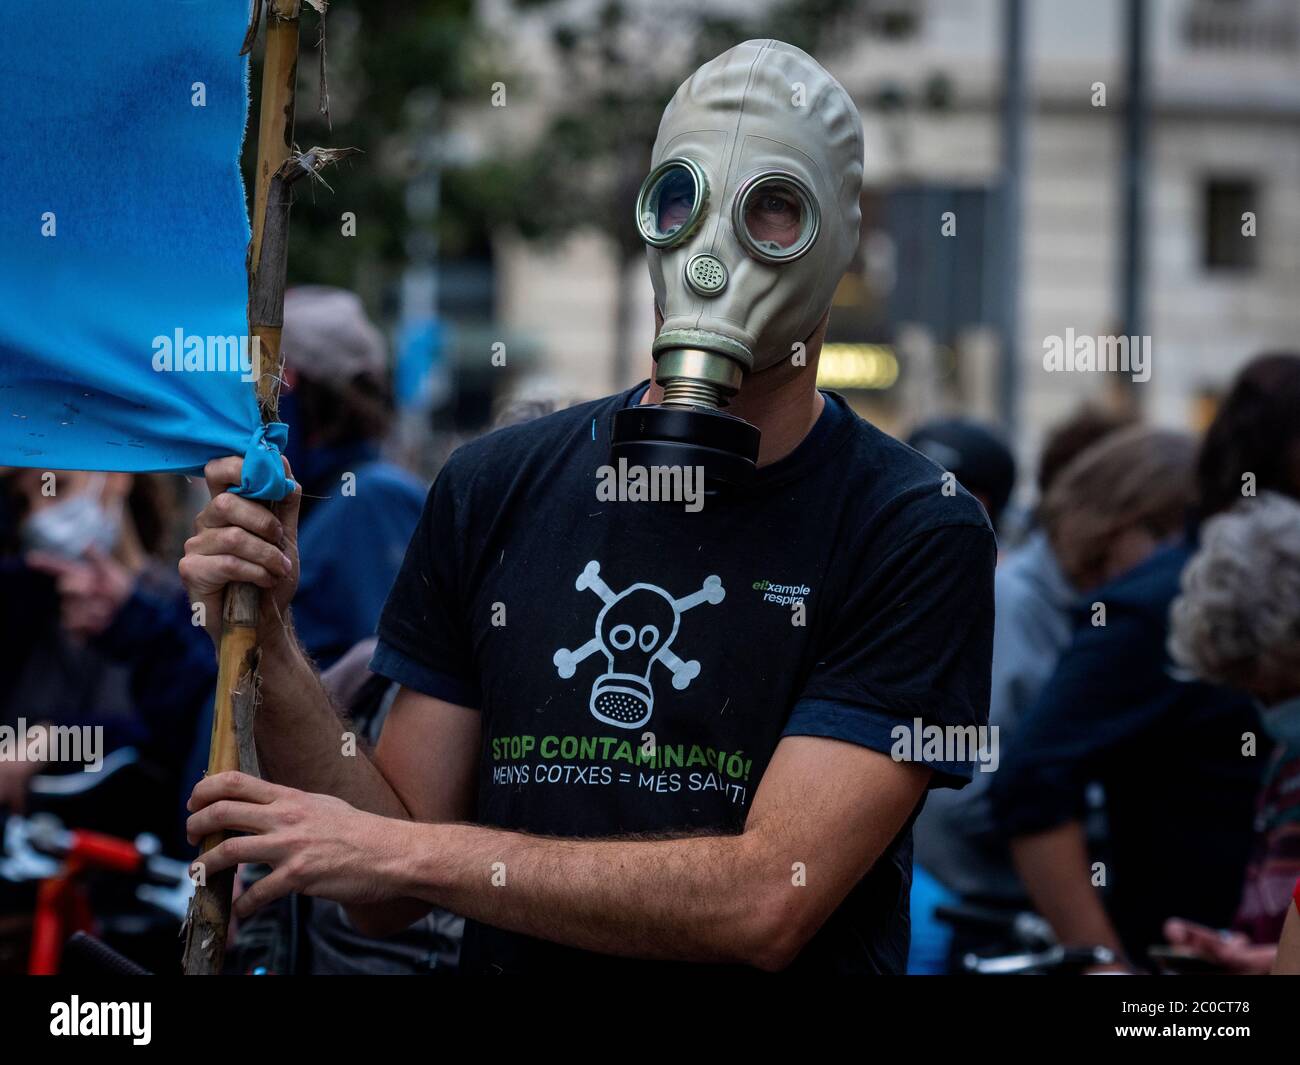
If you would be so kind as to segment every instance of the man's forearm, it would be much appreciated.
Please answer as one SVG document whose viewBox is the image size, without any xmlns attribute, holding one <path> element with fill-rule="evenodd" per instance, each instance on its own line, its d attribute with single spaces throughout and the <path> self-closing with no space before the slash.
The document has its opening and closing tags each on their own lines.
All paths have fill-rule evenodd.
<svg viewBox="0 0 1300 1065">
<path fill-rule="evenodd" d="M 704 836 L 658 840 L 563 840 L 460 824 L 410 825 L 410 844 L 400 868 L 394 870 L 401 892 L 500 928 L 598 952 L 643 958 L 745 963 L 776 969 L 787 963 L 826 916 L 811 914 L 790 878 L 789 864 L 772 858 L 752 835 Z"/>
<path fill-rule="evenodd" d="M 1123 949 L 1118 936 L 1092 883 L 1085 835 L 1080 822 L 1068 822 L 1043 832 L 1014 839 L 1011 845 L 1015 865 L 1036 907 L 1049 922 L 1063 944 L 1073 946 L 1106 946 L 1122 958 Z"/>
<path fill-rule="evenodd" d="M 376 817 L 339 800 L 232 773 L 198 783 L 187 830 L 195 838 L 239 829 L 248 834 L 223 841 L 210 852 L 213 871 L 250 861 L 267 861 L 275 871 L 249 888 L 236 907 L 243 917 L 292 891 L 337 900 L 374 931 L 410 921 L 404 904 L 413 898 L 509 931 L 596 952 L 640 958 L 745 963 L 773 971 L 789 964 L 892 844 L 925 792 L 931 771 L 848 742 L 792 735 L 779 743 L 755 792 L 743 833 L 644 838 L 562 839 L 457 822 L 471 806 L 473 758 L 482 734 L 475 712 L 404 690 L 391 709 L 378 760 L 399 781 L 406 765 L 420 767 L 411 742 L 421 734 L 439 736 L 453 753 L 442 776 L 444 787 L 409 807 L 421 819 Z"/>
<path fill-rule="evenodd" d="M 264 641 L 262 649 L 260 703 L 254 723 L 261 774 L 267 780 L 303 790 L 333 795 L 360 809 L 391 817 L 408 818 L 407 809 L 355 739 L 344 737 L 353 730 L 330 701 L 315 670 L 288 625 L 280 635 Z"/>
</svg>

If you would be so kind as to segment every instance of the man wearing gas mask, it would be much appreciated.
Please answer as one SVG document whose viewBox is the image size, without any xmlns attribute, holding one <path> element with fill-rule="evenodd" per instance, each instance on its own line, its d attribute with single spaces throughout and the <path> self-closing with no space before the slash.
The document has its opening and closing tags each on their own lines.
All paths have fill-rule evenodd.
<svg viewBox="0 0 1300 1065">
<path fill-rule="evenodd" d="M 747 41 L 697 70 L 667 107 L 637 210 L 661 318 L 652 383 L 487 436 L 460 449 L 439 474 L 382 617 L 373 668 L 403 685 L 376 750 L 368 757 L 339 757 L 340 723 L 294 639 L 289 609 L 297 568 L 294 500 L 274 515 L 223 490 L 240 479 L 237 458 L 208 464 L 214 500 L 200 516 L 181 569 L 193 596 L 215 607 L 225 581 L 252 580 L 263 586 L 263 701 L 257 735 L 266 782 L 230 773 L 201 782 L 191 799 L 193 839 L 219 829 L 245 832 L 206 853 L 207 874 L 237 862 L 269 862 L 275 869 L 235 904 L 241 914 L 291 890 L 338 899 L 371 934 L 402 927 L 436 904 L 468 917 L 462 966 L 473 971 L 549 972 L 705 962 L 817 972 L 902 972 L 907 954 L 912 821 L 929 786 L 960 786 L 972 773 L 975 746 L 934 741 L 987 721 L 995 541 L 980 506 L 929 461 L 858 418 L 839 397 L 815 390 L 816 365 L 832 295 L 857 246 L 863 145 L 860 121 L 847 92 L 808 55 L 778 41 Z M 708 490 L 703 507 L 597 490 L 611 464 L 628 471 L 653 465 L 704 468 Z"/>
</svg>

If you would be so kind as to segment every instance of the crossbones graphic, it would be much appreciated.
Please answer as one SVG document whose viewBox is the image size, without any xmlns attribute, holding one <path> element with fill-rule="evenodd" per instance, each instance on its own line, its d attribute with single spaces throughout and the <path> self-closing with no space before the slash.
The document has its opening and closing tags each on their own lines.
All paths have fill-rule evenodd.
<svg viewBox="0 0 1300 1065">
<path fill-rule="evenodd" d="M 638 582 L 616 595 L 600 576 L 600 563 L 591 560 L 575 581 L 576 590 L 592 590 L 605 603 L 596 618 L 594 637 L 575 650 L 560 648 L 552 658 L 561 679 L 573 677 L 578 664 L 599 651 L 605 655 L 608 669 L 592 683 L 589 711 L 599 720 L 621 728 L 636 729 L 649 720 L 655 703 L 650 677 L 655 662 L 661 662 L 673 673 L 673 689 L 684 690 L 700 672 L 699 661 L 683 661 L 670 649 L 679 629 L 681 614 L 705 602 L 717 605 L 726 595 L 718 575 L 707 576 L 700 590 L 678 600 L 657 586 Z"/>
</svg>

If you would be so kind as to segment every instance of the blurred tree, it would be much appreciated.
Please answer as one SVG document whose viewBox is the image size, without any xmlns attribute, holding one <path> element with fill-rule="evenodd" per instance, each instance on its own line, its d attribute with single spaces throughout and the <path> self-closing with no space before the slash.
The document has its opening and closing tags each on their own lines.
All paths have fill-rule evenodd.
<svg viewBox="0 0 1300 1065">
<path fill-rule="evenodd" d="M 375 312 L 403 264 L 411 257 L 411 245 L 429 237 L 436 214 L 410 209 L 408 188 L 428 157 L 427 144 L 438 135 L 443 103 L 462 100 L 484 84 L 480 67 L 491 44 L 473 17 L 474 0 L 404 0 L 399 4 L 364 4 L 357 0 L 331 0 L 325 19 L 304 7 L 299 67 L 295 141 L 302 150 L 314 145 L 359 147 L 364 153 L 324 176 L 332 189 L 299 191 L 294 205 L 288 261 L 290 283 L 329 283 L 358 290 Z M 255 136 L 246 139 L 243 164 L 250 178 L 255 164 Z M 345 235 L 345 211 L 355 215 L 355 235 Z M 260 84 L 260 48 L 256 48 L 252 85 Z M 329 123 L 319 111 L 328 85 Z M 326 52 L 325 83 L 321 81 L 321 49 Z"/>
<path fill-rule="evenodd" d="M 641 298 L 629 282 L 630 266 L 645 252 L 633 222 L 635 195 L 645 175 L 662 111 L 681 82 L 698 66 L 740 41 L 773 36 L 818 55 L 833 54 L 837 46 L 866 34 L 905 35 L 914 28 L 898 7 L 868 0 L 787 0 L 725 12 L 722 5 L 672 2 L 648 4 L 606 0 L 580 21 L 570 18 L 557 0 L 516 0 L 516 8 L 529 11 L 555 9 L 550 39 L 563 80 L 560 105 L 549 113 L 545 128 L 524 151 L 501 155 L 444 175 L 444 196 L 463 213 L 481 215 L 490 226 L 508 225 L 527 240 L 553 246 L 578 229 L 590 227 L 601 233 L 613 247 L 619 272 L 615 314 L 615 371 L 618 382 L 628 378 L 641 345 L 628 335 L 634 298 Z"/>
</svg>

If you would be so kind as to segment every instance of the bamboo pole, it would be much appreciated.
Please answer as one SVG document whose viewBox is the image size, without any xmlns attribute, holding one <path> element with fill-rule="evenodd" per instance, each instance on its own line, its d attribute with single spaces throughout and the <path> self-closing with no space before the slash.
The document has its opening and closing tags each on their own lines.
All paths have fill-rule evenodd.
<svg viewBox="0 0 1300 1065">
<path fill-rule="evenodd" d="M 272 180 L 291 155 L 293 140 L 301 0 L 262 0 L 266 18 L 266 38 L 260 104 L 251 242 L 248 255 L 250 286 L 250 334 L 257 339 L 255 370 L 258 405 L 264 422 L 277 419 L 281 321 L 257 322 L 253 294 L 256 288 Z M 222 629 L 218 649 L 218 672 L 208 766 L 208 775 L 239 768 L 256 773 L 251 724 L 257 690 L 259 589 L 253 584 L 230 584 L 224 596 Z M 234 869 L 197 883 L 187 919 L 183 970 L 188 975 L 218 975 L 223 965 L 231 909 Z M 203 840 L 203 852 L 217 845 L 224 837 L 219 834 Z M 283 258 L 279 256 L 281 307 L 283 290 Z"/>
<path fill-rule="evenodd" d="M 256 178 L 254 190 L 253 223 L 249 265 L 250 279 L 255 276 L 259 263 L 265 222 L 268 193 L 273 176 L 289 158 L 293 144 L 301 0 L 267 0 L 267 33 L 260 104 Z"/>
</svg>

